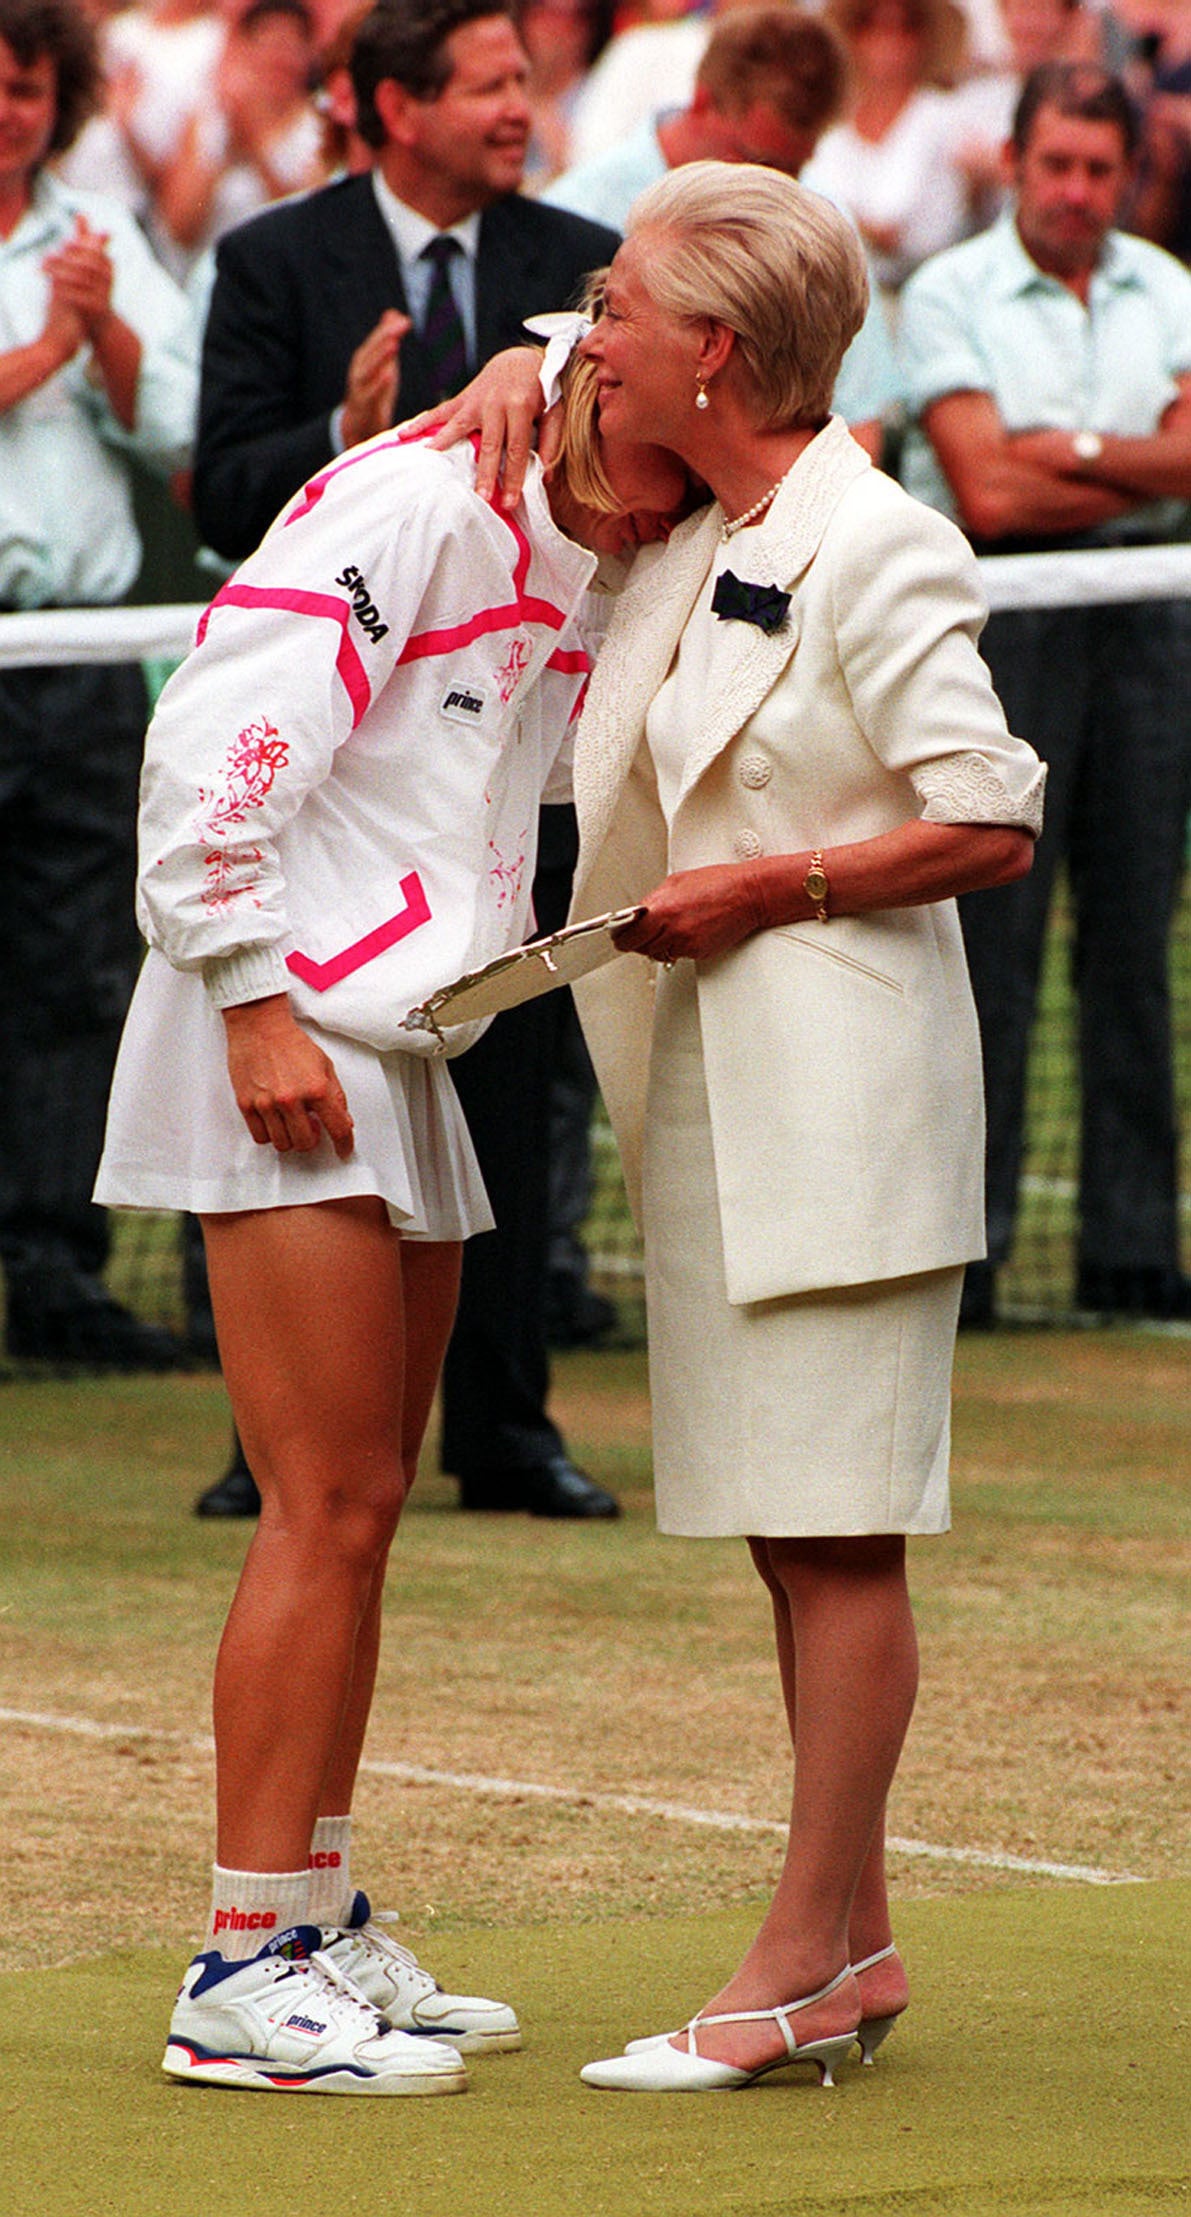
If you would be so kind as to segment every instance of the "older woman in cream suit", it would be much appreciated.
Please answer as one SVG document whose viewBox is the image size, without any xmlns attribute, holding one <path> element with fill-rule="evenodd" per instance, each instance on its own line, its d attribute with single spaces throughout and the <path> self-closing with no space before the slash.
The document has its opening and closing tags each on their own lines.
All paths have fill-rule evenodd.
<svg viewBox="0 0 1191 2217">
<path fill-rule="evenodd" d="M 737 2086 L 795 2057 L 829 2074 L 858 2036 L 867 2060 L 908 2000 L 908 1982 L 892 1940 L 884 1870 L 884 1808 L 916 1694 L 916 1643 L 905 1578 L 905 1535 L 947 1528 L 950 1371 L 963 1263 L 982 1251 L 982 1102 L 978 1038 L 953 896 L 1024 873 L 1040 823 L 1044 771 L 1030 749 L 1010 736 L 975 645 L 985 615 L 971 555 L 958 533 L 875 470 L 828 407 L 837 363 L 863 312 L 867 278 L 853 231 L 832 207 L 773 171 L 699 163 L 676 171 L 639 201 L 585 351 L 599 367 L 602 426 L 671 447 L 710 488 L 716 501 L 638 559 L 601 654 L 578 744 L 575 787 L 582 834 L 575 913 L 644 903 L 620 943 L 655 962 L 617 962 L 579 987 L 581 1008 L 645 1237 L 659 1523 L 671 1533 L 744 1535 L 770 1595 L 796 1764 L 789 1850 L 774 1900 L 742 1965 L 683 2033 L 652 2035 L 582 2074 L 594 2086 L 657 2090 Z"/>
</svg>

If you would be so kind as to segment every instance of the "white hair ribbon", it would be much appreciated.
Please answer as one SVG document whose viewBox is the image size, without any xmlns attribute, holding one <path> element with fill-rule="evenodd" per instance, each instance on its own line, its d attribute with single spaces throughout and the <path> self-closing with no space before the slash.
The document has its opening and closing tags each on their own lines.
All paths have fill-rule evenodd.
<svg viewBox="0 0 1191 2217">
<path fill-rule="evenodd" d="M 560 397 L 562 375 L 573 351 L 592 329 L 592 319 L 577 312 L 544 313 L 525 319 L 524 328 L 547 342 L 539 376 L 546 409 L 550 408 Z"/>
</svg>

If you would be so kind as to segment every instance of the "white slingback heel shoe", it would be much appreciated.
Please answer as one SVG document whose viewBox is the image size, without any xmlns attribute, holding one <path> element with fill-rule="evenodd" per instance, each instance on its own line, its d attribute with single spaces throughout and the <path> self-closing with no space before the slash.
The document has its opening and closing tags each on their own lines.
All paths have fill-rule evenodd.
<svg viewBox="0 0 1191 2217">
<path fill-rule="evenodd" d="M 861 2049 L 863 2064 L 872 2066 L 877 2050 L 893 2029 L 904 2012 L 900 2010 L 883 2016 L 863 2017 L 854 2036 Z M 634 2055 L 663 2044 L 680 2035 L 684 2027 L 673 2030 L 631 2039 L 625 2044 L 624 2054 Z M 897 1952 L 896 1943 L 890 1944 L 851 1966 L 857 1978 L 865 1971 L 893 1957 Z"/>
<path fill-rule="evenodd" d="M 862 2017 L 855 2036 L 861 2047 L 863 2064 L 871 2066 L 874 2062 L 876 2051 L 895 2026 L 902 2011 L 896 2011 L 886 2016 Z M 893 1957 L 897 1952 L 894 1942 L 852 1966 L 858 1977 L 865 1971 Z"/>
<path fill-rule="evenodd" d="M 770 2010 L 741 2011 L 694 2018 L 682 2031 L 688 2046 L 679 2050 L 670 2045 L 670 2035 L 634 2044 L 633 2051 L 585 2066 L 580 2073 L 583 2082 L 596 2088 L 647 2092 L 731 2090 L 748 2086 L 770 2072 L 804 2060 L 816 2066 L 823 2086 L 833 2086 L 835 2071 L 857 2039 L 857 2030 L 800 2043 L 796 2040 L 789 2019 L 833 1993 L 853 1974 L 848 1964 L 834 1979 L 813 1993 Z M 696 2045 L 697 2033 L 705 2027 L 745 2022 L 772 2022 L 781 2030 L 785 2052 L 750 2070 L 700 2055 Z"/>
</svg>

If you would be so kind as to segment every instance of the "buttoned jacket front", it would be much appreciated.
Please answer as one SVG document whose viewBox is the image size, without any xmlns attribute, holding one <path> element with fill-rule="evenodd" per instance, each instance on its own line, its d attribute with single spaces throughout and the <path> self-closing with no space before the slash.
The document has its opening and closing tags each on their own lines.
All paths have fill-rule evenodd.
<svg viewBox="0 0 1191 2217">
<path fill-rule="evenodd" d="M 723 518 L 715 506 L 639 558 L 612 620 L 579 731 L 574 776 L 581 837 L 575 916 L 639 901 L 671 870 L 866 840 L 913 818 L 1039 826 L 1044 772 L 1032 750 L 1010 736 L 975 645 L 986 614 L 973 558 L 959 533 L 877 471 L 835 418 L 790 472 L 761 529 L 749 533 L 749 578 L 790 592 L 786 623 L 771 635 L 741 621 L 717 624 L 704 722 L 692 739 L 668 835 L 645 736 L 645 719 L 709 575 Z M 696 972 L 729 1300 L 744 1303 L 807 1290 L 879 1281 L 960 1263 L 983 1251 L 983 1114 L 979 1041 L 955 905 L 948 901 L 768 929 Z M 652 965 L 631 955 L 585 981 L 576 992 L 637 1210 L 652 1018 Z"/>
</svg>

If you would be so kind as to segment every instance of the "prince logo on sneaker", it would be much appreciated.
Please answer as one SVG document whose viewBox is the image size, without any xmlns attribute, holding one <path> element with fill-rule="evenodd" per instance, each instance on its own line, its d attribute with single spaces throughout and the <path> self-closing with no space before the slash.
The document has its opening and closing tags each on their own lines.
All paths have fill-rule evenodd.
<svg viewBox="0 0 1191 2217">
<path fill-rule="evenodd" d="M 425 2095 L 464 2092 L 466 2069 L 456 2047 L 396 2031 L 317 1947 L 322 1936 L 316 1927 L 298 1927 L 279 1935 L 248 1962 L 229 1962 L 213 1951 L 196 1957 L 187 1971 L 175 2006 L 162 2068 L 174 2080 L 284 2091 L 373 2095 Z"/>
</svg>

